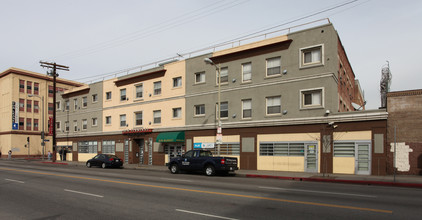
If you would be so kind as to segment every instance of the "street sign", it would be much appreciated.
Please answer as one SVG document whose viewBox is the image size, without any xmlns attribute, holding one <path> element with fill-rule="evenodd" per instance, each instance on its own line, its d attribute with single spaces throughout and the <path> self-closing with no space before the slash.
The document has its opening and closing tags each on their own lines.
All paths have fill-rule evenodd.
<svg viewBox="0 0 422 220">
<path fill-rule="evenodd" d="M 217 133 L 216 140 L 216 144 L 222 144 L 223 143 L 223 139 L 222 141 L 223 137 L 221 133 L 219 133 L 221 134 Z"/>
<path fill-rule="evenodd" d="M 44 138 L 44 142 L 49 142 L 51 140 L 45 139 Z"/>
<path fill-rule="evenodd" d="M 18 130 L 19 128 L 18 123 L 13 123 L 12 126 L 12 130 Z"/>
</svg>

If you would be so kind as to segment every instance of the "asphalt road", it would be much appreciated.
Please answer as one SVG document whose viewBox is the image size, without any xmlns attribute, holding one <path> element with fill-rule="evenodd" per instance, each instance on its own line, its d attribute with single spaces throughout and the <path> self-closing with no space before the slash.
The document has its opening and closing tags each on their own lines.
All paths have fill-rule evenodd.
<svg viewBox="0 0 422 220">
<path fill-rule="evenodd" d="M 249 178 L 234 176 L 219 176 L 209 177 L 198 174 L 181 174 L 173 175 L 167 172 L 120 169 L 108 169 L 49 165 L 32 162 L 2 160 L 0 164 L 0 219 L 196 219 L 422 219 L 422 190 L 418 189 L 380 186 L 369 186 L 331 183 L 321 183 Z"/>
</svg>

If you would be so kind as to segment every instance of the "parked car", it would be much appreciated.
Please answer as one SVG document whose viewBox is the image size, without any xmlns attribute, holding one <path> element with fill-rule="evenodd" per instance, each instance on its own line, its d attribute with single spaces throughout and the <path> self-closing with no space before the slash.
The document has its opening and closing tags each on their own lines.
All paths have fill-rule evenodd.
<svg viewBox="0 0 422 220">
<path fill-rule="evenodd" d="M 119 168 L 123 166 L 123 162 L 121 159 L 114 155 L 104 154 L 99 154 L 94 157 L 86 162 L 86 166 L 89 168 L 93 166 L 98 166 L 104 168 L 111 167 L 115 167 Z"/>
<path fill-rule="evenodd" d="M 190 150 L 184 154 L 180 157 L 171 158 L 170 162 L 166 164 L 172 173 L 175 174 L 182 170 L 187 171 L 202 171 L 208 176 L 213 176 L 217 172 L 222 172 L 224 173 L 233 172 L 238 169 L 238 163 L 237 158 L 233 157 L 213 157 L 211 152 L 206 150 Z"/>
</svg>

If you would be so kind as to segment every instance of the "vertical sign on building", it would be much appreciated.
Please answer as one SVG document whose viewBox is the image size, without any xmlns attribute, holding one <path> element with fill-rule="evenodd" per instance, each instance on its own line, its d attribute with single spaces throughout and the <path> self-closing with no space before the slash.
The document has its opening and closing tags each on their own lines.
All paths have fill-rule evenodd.
<svg viewBox="0 0 422 220">
<path fill-rule="evenodd" d="M 19 128 L 19 118 L 18 111 L 16 111 L 16 102 L 14 101 L 12 101 L 12 130 L 18 130 Z"/>
<path fill-rule="evenodd" d="M 54 127 L 53 122 L 53 117 L 49 117 L 48 123 L 49 135 L 53 135 L 53 125 Z"/>
</svg>

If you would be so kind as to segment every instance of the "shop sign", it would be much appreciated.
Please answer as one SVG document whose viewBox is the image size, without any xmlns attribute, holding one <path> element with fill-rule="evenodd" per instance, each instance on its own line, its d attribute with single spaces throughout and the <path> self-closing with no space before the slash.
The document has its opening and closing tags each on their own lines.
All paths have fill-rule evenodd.
<svg viewBox="0 0 422 220">
<path fill-rule="evenodd" d="M 215 147 L 215 143 L 194 143 L 194 149 L 211 149 Z"/>
</svg>

